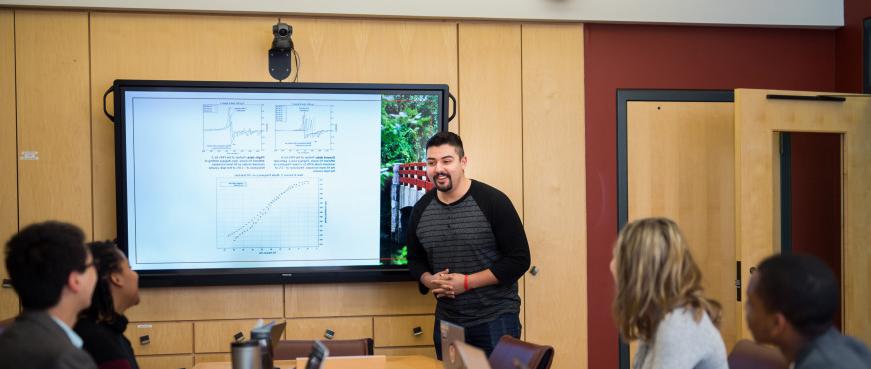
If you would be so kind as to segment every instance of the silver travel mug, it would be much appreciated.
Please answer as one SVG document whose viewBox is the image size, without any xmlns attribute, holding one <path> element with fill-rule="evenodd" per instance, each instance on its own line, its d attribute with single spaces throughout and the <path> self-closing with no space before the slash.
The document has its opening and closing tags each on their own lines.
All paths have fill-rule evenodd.
<svg viewBox="0 0 871 369">
<path fill-rule="evenodd" d="M 231 343 L 231 355 L 232 369 L 263 369 L 262 366 L 261 349 L 259 343 L 255 341 L 246 341 L 242 342 L 235 342 Z"/>
</svg>

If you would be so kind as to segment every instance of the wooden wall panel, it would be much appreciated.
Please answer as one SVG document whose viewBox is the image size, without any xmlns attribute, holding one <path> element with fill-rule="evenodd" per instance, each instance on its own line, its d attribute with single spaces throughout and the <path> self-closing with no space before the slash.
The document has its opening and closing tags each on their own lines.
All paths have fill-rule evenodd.
<svg viewBox="0 0 871 369">
<path fill-rule="evenodd" d="M 429 295 L 420 295 L 416 282 L 392 282 L 373 284 L 308 284 L 286 285 L 285 292 L 285 317 L 349 316 L 381 315 L 400 314 L 425 314 L 432 313 L 435 308 L 435 300 Z M 341 303 L 346 301 L 354 303 Z"/>
<path fill-rule="evenodd" d="M 456 22 L 425 21 L 305 18 L 283 17 L 281 20 L 294 26 L 293 43 L 302 56 L 302 65 L 299 82 L 352 82 L 385 83 L 427 83 L 448 84 L 454 92 L 457 87 L 457 39 Z"/>
<path fill-rule="evenodd" d="M 267 51 L 272 43 L 271 27 L 275 22 L 275 17 L 188 15 L 93 12 L 91 18 L 92 91 L 90 95 L 93 102 L 90 111 L 93 121 L 94 224 L 95 239 L 110 239 L 116 237 L 115 196 L 114 139 L 113 125 L 103 113 L 102 95 L 115 79 L 223 80 L 230 81 L 271 81 L 267 68 Z M 110 101 L 109 112 L 113 111 Z"/>
<path fill-rule="evenodd" d="M 465 152 L 469 159 L 466 170 L 467 176 L 488 183 L 508 195 L 521 217 L 523 217 L 523 200 L 522 161 L 524 148 L 522 133 L 523 120 L 521 98 L 521 81 L 519 77 L 521 70 L 521 25 L 514 23 L 461 23 L 458 27 L 460 91 L 459 110 L 467 123 L 461 127 L 460 134 L 463 139 Z"/>
<path fill-rule="evenodd" d="M 679 225 L 687 240 L 694 259 L 702 270 L 706 297 L 717 299 L 723 307 L 720 330 L 728 351 L 733 347 L 743 316 L 736 315 L 735 263 L 736 259 L 734 217 L 734 141 L 733 104 L 708 102 L 636 102 L 628 103 L 627 111 L 628 183 L 628 218 L 630 222 L 644 217 L 659 216 L 671 218 Z"/>
<path fill-rule="evenodd" d="M 735 95 L 735 106 L 737 238 L 742 266 L 742 280 L 749 280 L 749 268 L 759 263 L 766 257 L 778 251 L 773 248 L 776 237 L 774 226 L 774 161 L 772 155 L 773 135 L 778 131 L 842 133 L 844 138 L 843 175 L 843 207 L 842 270 L 843 276 L 842 301 L 845 333 L 859 338 L 871 345 L 871 293 L 862 282 L 871 280 L 871 248 L 867 247 L 867 241 L 871 236 L 871 185 L 871 127 L 868 123 L 871 112 L 871 101 L 866 97 L 849 97 L 842 103 L 803 102 L 766 99 L 766 94 L 819 95 L 816 92 L 775 91 L 737 89 Z M 752 336 L 746 328 L 739 335 L 744 338 Z"/>
<path fill-rule="evenodd" d="M 532 264 L 540 269 L 537 276 L 527 275 L 525 288 L 526 339 L 535 343 L 552 345 L 555 349 L 554 369 L 587 367 L 587 301 L 586 246 L 584 85 L 583 64 L 583 29 L 581 24 L 550 25 L 542 24 L 524 24 L 522 29 L 523 137 L 523 177 L 524 221 L 532 252 Z"/>
<path fill-rule="evenodd" d="M 126 314 L 130 321 L 157 321 L 235 319 L 278 317 L 283 316 L 283 307 L 282 286 L 219 287 L 154 288 L 140 289 L 141 304 L 130 309 Z"/>
<path fill-rule="evenodd" d="M 19 196 L 19 220 L 22 225 L 49 219 L 71 222 L 81 227 L 88 236 L 92 234 L 91 170 L 89 96 L 88 14 L 80 12 L 52 12 L 15 10 L 15 43 L 17 99 L 18 151 L 36 152 L 37 160 L 19 160 L 18 182 Z M 46 26 L 62 31 L 62 37 L 56 32 L 46 32 Z"/>
<path fill-rule="evenodd" d="M 15 74 L 14 31 L 14 13 L 8 9 L 0 9 L 0 245 L 5 251 L 5 242 L 18 230 L 18 203 L 16 137 Z M 17 296 L 11 288 L 0 288 L 0 320 L 9 318 L 17 315 L 19 309 Z M 9 278 L 4 261 L 0 266 L 0 280 Z"/>
</svg>

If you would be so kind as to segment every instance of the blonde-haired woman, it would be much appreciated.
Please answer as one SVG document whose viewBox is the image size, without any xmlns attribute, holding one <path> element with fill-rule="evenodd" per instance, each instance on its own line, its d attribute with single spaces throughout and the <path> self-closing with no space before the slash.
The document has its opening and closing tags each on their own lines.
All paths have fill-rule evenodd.
<svg viewBox="0 0 871 369">
<path fill-rule="evenodd" d="M 646 218 L 629 223 L 621 230 L 613 252 L 613 258 L 610 266 L 616 282 L 616 296 L 613 303 L 613 314 L 619 330 L 625 340 L 640 340 L 635 359 L 634 369 L 691 369 L 728 369 L 725 347 L 716 327 L 720 316 L 720 305 L 715 301 L 704 297 L 701 282 L 702 276 L 699 268 L 693 260 L 682 233 L 674 222 L 665 218 Z"/>
</svg>

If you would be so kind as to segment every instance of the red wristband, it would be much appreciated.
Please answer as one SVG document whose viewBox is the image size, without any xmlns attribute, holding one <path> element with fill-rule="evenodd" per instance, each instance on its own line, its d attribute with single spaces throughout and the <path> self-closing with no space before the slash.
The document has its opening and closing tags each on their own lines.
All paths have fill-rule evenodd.
<svg viewBox="0 0 871 369">
<path fill-rule="evenodd" d="M 469 285 L 469 277 L 468 275 L 464 275 L 464 290 L 466 291 L 470 290 Z"/>
</svg>

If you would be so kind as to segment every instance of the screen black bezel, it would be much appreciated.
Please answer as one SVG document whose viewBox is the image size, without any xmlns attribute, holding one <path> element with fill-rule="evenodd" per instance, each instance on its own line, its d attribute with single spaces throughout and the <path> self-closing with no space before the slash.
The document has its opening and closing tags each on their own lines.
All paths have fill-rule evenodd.
<svg viewBox="0 0 871 369">
<path fill-rule="evenodd" d="M 448 108 L 449 90 L 447 84 L 380 84 L 358 83 L 284 83 L 262 82 L 183 81 L 163 80 L 115 80 L 113 85 L 114 99 L 115 153 L 117 232 L 118 245 L 124 253 L 128 254 L 127 225 L 127 189 L 125 91 L 188 91 L 257 92 L 356 93 L 392 94 L 428 92 L 439 96 L 439 131 L 446 131 L 448 124 Z M 140 277 L 140 285 L 144 287 L 215 285 L 354 282 L 403 281 L 412 280 L 406 265 L 382 265 L 376 266 L 250 268 L 138 270 Z"/>
</svg>

